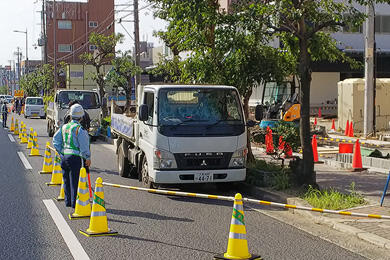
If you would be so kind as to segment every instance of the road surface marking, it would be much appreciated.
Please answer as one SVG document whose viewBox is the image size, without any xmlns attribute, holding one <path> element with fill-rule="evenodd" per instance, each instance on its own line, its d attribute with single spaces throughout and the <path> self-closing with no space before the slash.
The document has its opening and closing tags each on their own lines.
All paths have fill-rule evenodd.
<svg viewBox="0 0 390 260">
<path fill-rule="evenodd" d="M 15 142 L 15 141 L 14 137 L 10 134 L 8 134 L 8 136 L 11 142 Z"/>
<path fill-rule="evenodd" d="M 33 169 L 31 165 L 23 153 L 24 152 L 17 152 L 20 159 L 24 165 L 24 167 L 28 170 L 30 169 L 31 170 Z"/>
<path fill-rule="evenodd" d="M 78 240 L 72 231 L 59 210 L 52 200 L 43 200 L 43 202 L 48 210 L 53 220 L 61 234 L 71 253 L 76 260 L 79 259 L 90 259 Z"/>
</svg>

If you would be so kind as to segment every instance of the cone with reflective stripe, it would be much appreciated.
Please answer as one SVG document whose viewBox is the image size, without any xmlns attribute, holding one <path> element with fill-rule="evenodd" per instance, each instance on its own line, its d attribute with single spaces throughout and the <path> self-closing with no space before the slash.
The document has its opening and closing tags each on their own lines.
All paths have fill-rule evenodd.
<svg viewBox="0 0 390 260">
<path fill-rule="evenodd" d="M 65 198 L 64 185 L 64 181 L 62 178 L 60 193 L 58 197 L 54 199 L 56 199 L 58 201 L 63 201 Z"/>
<path fill-rule="evenodd" d="M 46 146 L 44 157 L 42 169 L 39 173 L 42 174 L 51 174 L 53 171 L 53 160 L 51 155 L 50 142 L 48 142 L 47 141 Z"/>
<path fill-rule="evenodd" d="M 33 137 L 33 143 L 29 156 L 41 156 L 39 152 L 39 147 L 37 138 L 37 134 L 35 130 L 34 132 Z"/>
<path fill-rule="evenodd" d="M 234 200 L 234 204 L 231 222 L 230 227 L 229 239 L 228 241 L 227 252 L 223 254 L 213 257 L 216 259 L 260 259 L 259 256 L 252 255 L 249 253 L 248 246 L 246 238 L 246 231 L 244 218 L 243 203 L 241 193 L 236 193 Z"/>
<path fill-rule="evenodd" d="M 91 209 L 90 200 L 89 202 L 90 197 L 87 184 L 87 175 L 86 170 L 84 167 L 80 169 L 80 175 L 78 185 L 78 189 L 75 208 L 75 212 L 71 214 L 69 214 L 69 218 L 71 219 L 88 218 L 91 216 Z"/>
<path fill-rule="evenodd" d="M 18 138 L 21 139 L 22 137 L 22 135 L 24 124 L 23 120 L 20 124 L 19 133 Z"/>
<path fill-rule="evenodd" d="M 27 132 L 26 127 L 27 126 L 23 125 L 22 130 L 22 135 L 21 139 L 20 144 L 24 144 L 28 143 Z"/>
<path fill-rule="evenodd" d="M 100 236 L 117 235 L 118 233 L 109 229 L 107 219 L 104 198 L 104 194 L 103 189 L 102 178 L 98 177 L 96 181 L 95 186 L 95 191 L 93 199 L 92 211 L 90 221 L 89 228 L 85 231 L 80 230 L 79 232 L 84 235 L 89 237 L 94 236 Z"/>
<path fill-rule="evenodd" d="M 34 132 L 33 128 L 30 128 L 30 131 L 28 139 L 27 148 L 27 149 L 31 149 L 33 144 L 33 132 Z"/>
<path fill-rule="evenodd" d="M 18 135 L 19 133 L 18 119 L 15 119 L 15 124 L 13 133 L 14 135 Z"/>
<path fill-rule="evenodd" d="M 14 122 L 14 118 L 12 116 L 11 120 L 11 124 L 10 131 L 13 132 L 15 128 Z"/>
<path fill-rule="evenodd" d="M 46 185 L 51 186 L 57 186 L 61 185 L 63 176 L 61 165 L 61 160 L 57 152 L 56 153 L 55 159 L 54 162 L 54 166 L 51 168 L 53 169 L 52 174 L 51 180 L 48 184 L 47 182 Z"/>
<path fill-rule="evenodd" d="M 332 121 L 331 132 L 335 132 L 336 130 L 335 125 L 335 121 L 333 118 Z"/>
</svg>

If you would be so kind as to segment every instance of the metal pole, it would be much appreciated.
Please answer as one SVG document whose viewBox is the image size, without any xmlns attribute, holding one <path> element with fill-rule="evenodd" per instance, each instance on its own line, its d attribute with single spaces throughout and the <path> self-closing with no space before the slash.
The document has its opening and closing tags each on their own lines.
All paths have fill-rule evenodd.
<svg viewBox="0 0 390 260">
<path fill-rule="evenodd" d="M 375 34 L 374 16 L 375 14 L 373 4 L 368 4 L 366 7 L 366 11 L 367 19 L 365 23 L 366 27 L 365 32 L 365 81 L 364 104 L 364 136 L 366 137 L 373 133 L 374 117 L 373 119 L 374 111 L 374 50 L 374 32 Z"/>
<path fill-rule="evenodd" d="M 54 71 L 54 95 L 56 94 L 57 90 L 57 63 L 56 59 L 57 54 L 56 34 L 56 26 L 57 28 L 56 22 L 57 24 L 56 15 L 56 0 L 53 0 L 53 35 L 54 53 L 53 57 Z"/>
<path fill-rule="evenodd" d="M 29 66 L 28 51 L 28 32 L 26 27 L 26 33 L 25 31 L 26 35 L 26 62 L 25 66 L 26 70 L 26 74 L 30 73 L 29 72 Z"/>
<path fill-rule="evenodd" d="M 44 40 L 44 51 L 43 55 L 44 59 L 44 64 L 46 64 L 48 63 L 47 50 L 47 43 L 46 26 L 46 7 L 45 0 L 43 0 L 42 3 L 42 29 Z"/>
<path fill-rule="evenodd" d="M 138 4 L 138 0 L 134 0 L 134 27 L 135 53 L 135 64 L 136 66 L 140 66 L 140 50 L 139 31 L 139 15 Z M 134 83 L 135 90 L 135 103 L 137 106 L 138 102 L 138 85 L 142 84 L 141 83 L 141 80 L 140 73 L 137 73 L 135 77 L 135 85 Z"/>
</svg>

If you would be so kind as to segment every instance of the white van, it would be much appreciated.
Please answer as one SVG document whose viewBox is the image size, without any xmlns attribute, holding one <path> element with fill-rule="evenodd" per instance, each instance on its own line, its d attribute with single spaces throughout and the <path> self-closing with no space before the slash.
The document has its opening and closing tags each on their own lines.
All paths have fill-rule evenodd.
<svg viewBox="0 0 390 260">
<path fill-rule="evenodd" d="M 43 119 L 45 118 L 44 102 L 42 97 L 27 97 L 25 101 L 24 117 L 26 118 L 29 117 L 39 117 Z"/>
</svg>

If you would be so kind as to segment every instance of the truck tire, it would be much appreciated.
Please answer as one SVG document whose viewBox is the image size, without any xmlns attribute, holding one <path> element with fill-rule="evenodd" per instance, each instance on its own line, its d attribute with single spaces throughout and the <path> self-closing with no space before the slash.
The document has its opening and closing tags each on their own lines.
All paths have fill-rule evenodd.
<svg viewBox="0 0 390 260">
<path fill-rule="evenodd" d="M 51 121 L 48 121 L 47 126 L 47 132 L 49 137 L 53 137 L 54 135 L 54 131 L 52 126 Z"/>
<path fill-rule="evenodd" d="M 142 183 L 144 187 L 149 188 L 154 188 L 154 186 L 153 182 L 150 181 L 148 171 L 148 163 L 146 157 L 147 156 L 143 156 L 142 162 L 141 165 L 141 173 Z"/>
<path fill-rule="evenodd" d="M 127 158 L 125 158 L 123 149 L 123 145 L 120 145 L 119 148 L 117 157 L 118 169 L 119 175 L 122 177 L 129 177 L 130 171 L 131 169 L 130 164 Z"/>
</svg>

